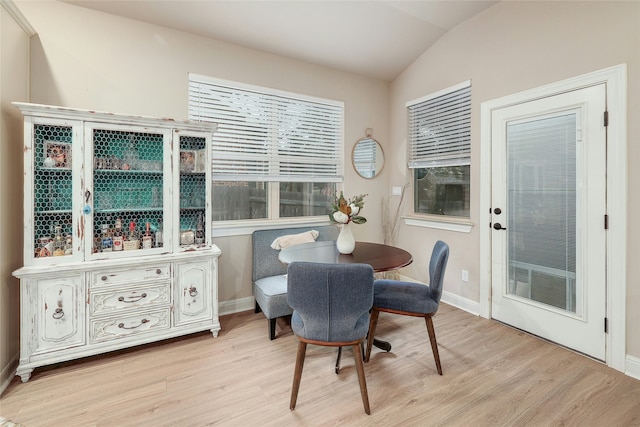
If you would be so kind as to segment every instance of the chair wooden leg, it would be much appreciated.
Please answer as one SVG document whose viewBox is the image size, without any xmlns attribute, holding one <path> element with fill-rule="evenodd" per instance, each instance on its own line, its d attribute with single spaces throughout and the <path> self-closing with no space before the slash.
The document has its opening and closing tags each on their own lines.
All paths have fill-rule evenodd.
<svg viewBox="0 0 640 427">
<path fill-rule="evenodd" d="M 374 339 L 375 331 L 377 324 L 379 315 L 379 311 L 374 308 L 371 313 L 370 318 L 370 322 L 367 343 L 366 354 L 364 358 L 365 362 L 369 362 L 371 352 Z"/>
<path fill-rule="evenodd" d="M 438 374 L 442 376 L 442 371 L 440 359 L 437 344 L 434 328 L 431 315 L 428 315 L 425 319 L 428 332 L 431 344 L 432 350 L 435 360 L 437 368 Z"/>
<path fill-rule="evenodd" d="M 364 366 L 362 352 L 360 344 L 355 344 L 357 345 L 353 345 L 353 350 L 359 382 L 360 388 L 364 409 L 366 414 L 370 415 L 370 409 L 368 396 L 365 377 L 364 370 Z"/>
<path fill-rule="evenodd" d="M 300 341 L 298 347 L 296 362 L 293 381 L 291 397 L 290 402 L 290 408 L 291 410 L 295 409 L 301 378 L 304 362 L 306 351 L 307 344 Z"/>
<path fill-rule="evenodd" d="M 277 318 L 271 318 L 273 319 L 268 319 L 269 332 L 269 336 L 270 340 L 274 340 L 275 339 L 275 335 Z"/>
</svg>

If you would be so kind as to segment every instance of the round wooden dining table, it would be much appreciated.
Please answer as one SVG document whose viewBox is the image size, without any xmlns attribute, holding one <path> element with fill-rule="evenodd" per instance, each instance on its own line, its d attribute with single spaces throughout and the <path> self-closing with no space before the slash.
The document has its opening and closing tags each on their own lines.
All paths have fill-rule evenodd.
<svg viewBox="0 0 640 427">
<path fill-rule="evenodd" d="M 335 241 L 315 241 L 317 242 L 305 243 L 288 247 L 280 251 L 279 260 L 286 264 L 293 262 L 348 263 L 362 263 L 371 265 L 375 272 L 381 272 L 395 270 L 411 264 L 412 260 L 412 255 L 405 250 L 392 246 L 383 244 L 367 242 L 356 242 L 354 251 L 350 254 L 341 254 L 337 249 Z"/>
<path fill-rule="evenodd" d="M 389 245 L 367 242 L 356 242 L 354 251 L 350 254 L 340 254 L 334 241 L 317 241 L 315 242 L 305 243 L 288 247 L 280 251 L 279 260 L 287 265 L 293 262 L 310 262 L 343 264 L 356 263 L 370 264 L 375 272 L 381 272 L 395 270 L 411 264 L 413 256 L 405 250 Z M 374 338 L 374 346 L 386 351 L 391 351 L 391 343 Z M 339 349 L 335 370 L 338 374 L 342 348 Z"/>
</svg>

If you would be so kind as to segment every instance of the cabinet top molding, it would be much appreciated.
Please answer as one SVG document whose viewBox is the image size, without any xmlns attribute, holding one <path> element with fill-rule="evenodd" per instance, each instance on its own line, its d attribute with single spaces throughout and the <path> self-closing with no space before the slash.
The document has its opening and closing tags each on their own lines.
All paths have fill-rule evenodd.
<svg viewBox="0 0 640 427">
<path fill-rule="evenodd" d="M 133 265 L 143 266 L 144 265 L 153 265 L 158 263 L 183 262 L 200 258 L 218 258 L 222 254 L 220 249 L 217 245 L 213 244 L 209 248 L 182 252 L 166 252 L 159 255 L 152 255 L 135 257 L 135 259 L 130 258 L 110 259 L 98 259 L 89 261 L 73 262 L 45 265 L 30 265 L 24 266 L 14 271 L 12 275 L 17 278 L 27 278 L 31 277 L 42 278 L 50 277 L 53 272 L 64 271 L 71 274 L 82 273 L 98 269 L 121 268 Z"/>
<path fill-rule="evenodd" d="M 95 122 L 108 123 L 140 125 L 151 125 L 155 127 L 172 128 L 179 127 L 183 130 L 215 132 L 217 125 L 213 123 L 188 120 L 184 120 L 146 116 L 131 115 L 73 108 L 40 104 L 17 102 L 12 102 L 13 105 L 20 110 L 23 115 L 28 116 L 57 117 L 55 118 L 82 120 Z"/>
</svg>

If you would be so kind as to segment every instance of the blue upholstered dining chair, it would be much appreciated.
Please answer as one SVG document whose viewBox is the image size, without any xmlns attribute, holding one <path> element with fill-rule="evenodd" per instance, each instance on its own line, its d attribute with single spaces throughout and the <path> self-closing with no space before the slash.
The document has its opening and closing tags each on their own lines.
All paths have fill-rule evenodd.
<svg viewBox="0 0 640 427">
<path fill-rule="evenodd" d="M 380 311 L 384 312 L 425 318 L 426 324 L 437 369 L 439 375 L 442 375 L 442 371 L 432 317 L 437 312 L 442 293 L 444 276 L 449 254 L 449 247 L 444 241 L 437 241 L 433 249 L 429 265 L 429 277 L 430 281 L 428 286 L 420 283 L 383 279 L 379 279 L 374 282 L 374 299 L 370 322 L 365 361 L 369 361 L 375 332 Z"/>
<path fill-rule="evenodd" d="M 291 327 L 299 341 L 290 404 L 290 410 L 295 409 L 306 352 L 307 344 L 337 347 L 352 346 L 363 404 L 366 413 L 370 415 L 370 410 L 363 363 L 362 344 L 366 337 L 369 325 L 369 314 L 373 301 L 373 268 L 366 264 L 328 264 L 301 262 L 293 262 L 288 267 L 288 280 L 287 291 L 288 303 L 293 309 Z"/>
</svg>

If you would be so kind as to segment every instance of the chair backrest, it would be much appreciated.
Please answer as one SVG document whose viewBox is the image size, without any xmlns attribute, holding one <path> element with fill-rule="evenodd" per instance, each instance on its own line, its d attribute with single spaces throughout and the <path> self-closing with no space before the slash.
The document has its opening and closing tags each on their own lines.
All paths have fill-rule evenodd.
<svg viewBox="0 0 640 427">
<path fill-rule="evenodd" d="M 254 282 L 261 278 L 286 274 L 287 270 L 287 266 L 278 260 L 279 251 L 270 247 L 276 238 L 286 235 L 297 234 L 312 230 L 317 230 L 319 234 L 315 241 L 323 241 L 336 240 L 339 232 L 338 228 L 333 225 L 326 225 L 317 227 L 306 227 L 279 229 L 260 230 L 253 232 L 252 237 L 253 256 L 252 279 Z"/>
<path fill-rule="evenodd" d="M 369 312 L 373 304 L 373 268 L 367 264 L 330 264 L 299 262 L 289 264 L 288 273 L 288 302 L 294 311 L 291 322 L 292 329 L 297 336 L 312 340 L 328 342 L 350 342 L 364 338 L 368 330 Z"/>
<path fill-rule="evenodd" d="M 449 254 L 449 247 L 445 242 L 438 240 L 433 248 L 429 266 L 429 275 L 430 279 L 429 283 L 429 287 L 432 299 L 438 303 L 439 303 L 442 293 L 444 277 Z"/>
</svg>

